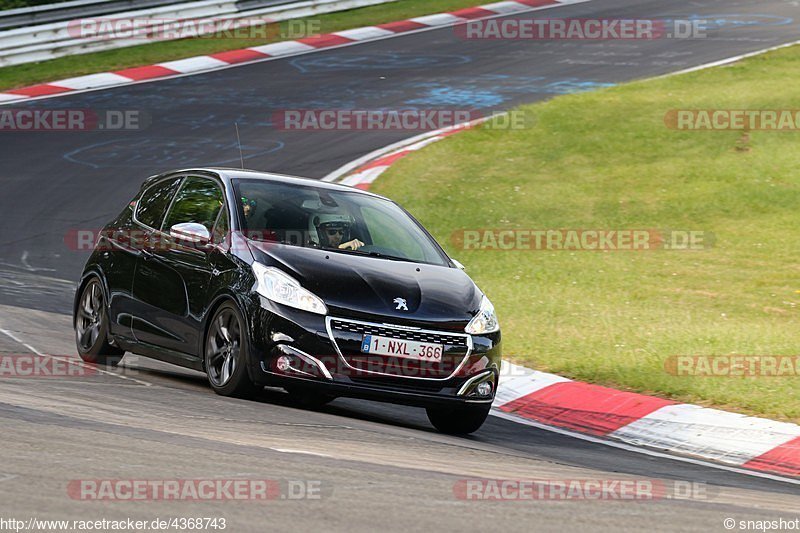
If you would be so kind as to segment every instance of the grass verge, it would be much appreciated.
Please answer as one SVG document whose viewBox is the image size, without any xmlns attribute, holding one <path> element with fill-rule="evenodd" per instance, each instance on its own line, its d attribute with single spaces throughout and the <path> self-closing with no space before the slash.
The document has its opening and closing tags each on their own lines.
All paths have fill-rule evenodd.
<svg viewBox="0 0 800 533">
<path fill-rule="evenodd" d="M 0 11 L 20 8 L 36 6 L 55 3 L 59 3 L 64 2 L 69 0 L 0 0 Z"/>
<path fill-rule="evenodd" d="M 280 31 L 270 32 L 267 39 L 199 38 L 151 43 L 137 46 L 87 54 L 64 57 L 42 62 L 11 66 L 0 69 L 0 91 L 71 77 L 157 63 L 189 57 L 257 46 L 282 40 L 279 35 Z M 322 33 L 327 33 L 388 22 L 479 5 L 480 0 L 399 0 L 391 3 L 297 19 L 292 27 L 311 27 Z M 288 27 L 288 22 L 279 23 L 282 28 Z M 301 22 L 311 22 L 307 26 Z"/>
<path fill-rule="evenodd" d="M 676 377 L 664 369 L 672 355 L 792 355 L 798 353 L 800 282 L 798 210 L 800 203 L 800 133 L 793 131 L 679 131 L 665 127 L 665 113 L 674 109 L 799 109 L 800 97 L 789 80 L 800 77 L 800 46 L 748 59 L 731 66 L 667 78 L 637 82 L 594 92 L 564 96 L 522 108 L 537 118 L 534 127 L 506 132 L 483 127 L 448 138 L 402 160 L 376 182 L 372 190 L 398 200 L 420 219 L 452 255 L 467 265 L 468 272 L 493 300 L 503 326 L 505 354 L 514 361 L 581 380 L 800 423 L 800 377 Z M 671 228 L 712 232 L 716 238 L 713 247 L 701 250 L 613 251 L 511 251 L 465 250 L 452 240 L 452 232 L 466 228 L 581 229 Z"/>
</svg>

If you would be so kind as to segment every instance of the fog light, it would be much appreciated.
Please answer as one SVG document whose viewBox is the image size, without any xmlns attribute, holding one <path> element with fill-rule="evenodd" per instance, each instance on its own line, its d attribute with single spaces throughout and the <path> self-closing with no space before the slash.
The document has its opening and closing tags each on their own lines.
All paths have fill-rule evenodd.
<svg viewBox="0 0 800 533">
<path fill-rule="evenodd" d="M 492 392 L 492 384 L 488 380 L 477 385 L 475 391 L 477 395 L 482 396 L 490 396 Z"/>
<path fill-rule="evenodd" d="M 285 372 L 291 368 L 291 357 L 285 356 L 280 356 L 277 360 L 276 365 L 277 369 L 282 372 Z"/>
</svg>

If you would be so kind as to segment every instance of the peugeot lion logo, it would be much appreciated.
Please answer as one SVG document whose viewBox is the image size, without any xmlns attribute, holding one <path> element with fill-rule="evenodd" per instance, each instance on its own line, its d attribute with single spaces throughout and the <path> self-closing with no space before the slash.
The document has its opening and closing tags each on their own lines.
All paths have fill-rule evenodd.
<svg viewBox="0 0 800 533">
<path fill-rule="evenodd" d="M 393 301 L 396 305 L 396 310 L 403 310 L 408 311 L 407 305 L 407 301 L 405 299 L 397 297 Z"/>
</svg>

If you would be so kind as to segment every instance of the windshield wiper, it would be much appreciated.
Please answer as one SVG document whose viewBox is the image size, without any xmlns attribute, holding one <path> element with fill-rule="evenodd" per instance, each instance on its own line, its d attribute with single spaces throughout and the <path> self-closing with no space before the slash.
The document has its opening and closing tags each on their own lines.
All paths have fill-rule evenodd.
<svg viewBox="0 0 800 533">
<path fill-rule="evenodd" d="M 333 251 L 352 254 L 386 259 L 391 260 L 403 261 L 416 263 L 419 262 L 408 258 L 386 254 L 380 252 L 345 249 L 340 249 L 330 249 Z"/>
</svg>

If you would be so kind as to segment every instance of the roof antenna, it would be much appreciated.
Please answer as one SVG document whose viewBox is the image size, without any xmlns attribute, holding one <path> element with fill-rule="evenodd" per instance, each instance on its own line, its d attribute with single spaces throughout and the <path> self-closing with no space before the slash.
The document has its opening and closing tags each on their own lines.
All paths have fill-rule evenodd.
<svg viewBox="0 0 800 533">
<path fill-rule="evenodd" d="M 239 148 L 241 167 L 244 171 L 244 167 L 242 149 L 241 142 L 239 133 L 238 124 L 239 123 L 235 122 L 235 126 L 237 138 L 238 148 Z"/>
</svg>

